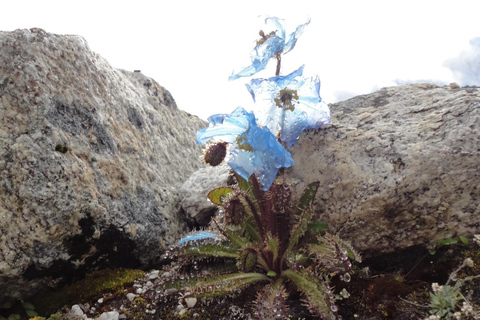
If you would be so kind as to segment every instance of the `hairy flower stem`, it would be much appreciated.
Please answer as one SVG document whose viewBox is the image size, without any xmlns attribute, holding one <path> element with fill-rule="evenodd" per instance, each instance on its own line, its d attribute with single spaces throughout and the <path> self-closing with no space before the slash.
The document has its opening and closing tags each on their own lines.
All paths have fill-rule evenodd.
<svg viewBox="0 0 480 320">
<path fill-rule="evenodd" d="M 275 55 L 275 57 L 277 60 L 276 72 L 275 74 L 276 76 L 280 75 L 281 65 L 281 52 L 277 52 Z"/>
<path fill-rule="evenodd" d="M 252 182 L 255 196 L 257 202 L 259 207 L 260 213 L 263 215 L 265 211 L 265 206 L 264 202 L 260 188 L 258 180 L 255 175 L 254 173 L 250 178 Z M 260 224 L 259 227 L 261 226 Z"/>
</svg>

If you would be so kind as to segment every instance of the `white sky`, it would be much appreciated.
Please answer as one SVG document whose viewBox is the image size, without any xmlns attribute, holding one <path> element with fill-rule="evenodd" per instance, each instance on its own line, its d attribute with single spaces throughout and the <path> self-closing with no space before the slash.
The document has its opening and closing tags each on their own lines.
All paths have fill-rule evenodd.
<svg viewBox="0 0 480 320">
<path fill-rule="evenodd" d="M 0 31 L 9 31 L 21 28 L 38 27 L 52 33 L 82 35 L 87 41 L 91 49 L 107 59 L 114 67 L 132 71 L 139 69 L 171 92 L 179 108 L 205 119 L 213 113 L 228 113 L 238 106 L 252 109 L 252 100 L 244 85 L 250 78 L 241 78 L 230 83 L 227 78 L 232 72 L 248 65 L 250 52 L 259 36 L 258 31 L 266 28 L 260 16 L 274 16 L 285 18 L 292 28 L 311 17 L 311 23 L 305 29 L 294 50 L 283 56 L 282 74 L 287 74 L 305 64 L 305 75 L 319 74 L 322 82 L 321 96 L 328 103 L 371 92 L 382 87 L 405 82 L 431 81 L 441 85 L 460 80 L 444 64 L 447 59 L 464 59 L 469 51 L 469 40 L 480 36 L 480 0 L 435 1 L 423 0 L 382 1 L 284 0 L 245 0 L 235 1 L 221 0 L 117 1 L 103 0 L 61 1 L 45 0 L 8 0 L 1 3 Z M 271 67 L 256 76 L 269 77 L 274 75 L 274 60 Z"/>
</svg>

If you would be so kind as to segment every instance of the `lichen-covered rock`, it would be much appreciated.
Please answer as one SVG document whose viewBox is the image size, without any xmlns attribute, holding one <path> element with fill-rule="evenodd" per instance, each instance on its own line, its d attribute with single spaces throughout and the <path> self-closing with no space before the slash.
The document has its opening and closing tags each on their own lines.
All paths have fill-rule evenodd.
<svg viewBox="0 0 480 320">
<path fill-rule="evenodd" d="M 452 88 L 448 86 L 438 87 L 433 84 L 410 84 L 394 87 L 384 88 L 376 92 L 331 105 L 332 116 L 332 126 L 319 132 L 306 132 L 291 150 L 296 165 L 286 171 L 299 192 L 308 182 L 321 181 L 315 208 L 318 215 L 345 239 L 351 241 L 355 248 L 367 255 L 373 255 L 415 245 L 430 245 L 440 239 L 461 236 L 471 237 L 480 228 L 480 91 L 477 87 Z"/>
<path fill-rule="evenodd" d="M 411 84 L 386 88 L 373 93 L 330 105 L 332 113 L 332 125 L 321 130 L 304 132 L 291 150 L 295 165 L 285 170 L 288 182 L 292 184 L 294 193 L 293 198 L 298 198 L 301 191 L 311 182 L 320 181 L 320 186 L 315 203 L 315 210 L 319 218 L 327 222 L 332 232 L 338 232 L 342 239 L 348 240 L 365 256 L 376 255 L 415 245 L 430 246 L 440 239 L 461 236 L 471 237 L 475 233 L 479 233 L 480 211 L 480 89 L 473 87 L 437 86 L 433 84 Z M 191 185 L 200 184 L 207 176 L 199 171 L 188 180 Z M 200 207 L 208 191 L 204 190 L 197 201 Z M 190 198 L 187 205 L 194 208 L 194 200 Z M 213 188 L 222 185 L 219 181 Z"/>
<path fill-rule="evenodd" d="M 230 172 L 230 168 L 224 165 L 213 167 L 204 167 L 193 173 L 181 187 L 181 195 L 182 199 L 180 205 L 186 217 L 192 226 L 207 226 L 210 221 L 212 216 L 216 213 L 217 209 L 207 198 L 208 193 L 213 189 L 217 187 L 226 185 Z"/>
<path fill-rule="evenodd" d="M 205 126 L 205 122 L 178 109 L 170 93 L 151 79 L 137 72 L 133 73 L 114 69 L 101 57 L 90 50 L 82 37 L 50 34 L 40 29 L 0 32 L 0 287 L 0 303 L 8 297 L 17 298 L 30 294 L 47 283 L 54 284 L 64 277 L 102 266 L 147 266 L 159 260 L 164 249 L 176 240 L 185 227 L 178 213 L 178 192 L 181 185 L 201 164 L 198 160 L 202 149 L 195 144 L 195 132 Z"/>
</svg>

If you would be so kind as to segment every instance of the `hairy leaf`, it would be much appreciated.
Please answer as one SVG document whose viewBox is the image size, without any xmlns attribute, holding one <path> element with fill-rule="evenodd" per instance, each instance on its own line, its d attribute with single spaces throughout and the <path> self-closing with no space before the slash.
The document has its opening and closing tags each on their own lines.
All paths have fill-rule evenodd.
<svg viewBox="0 0 480 320">
<path fill-rule="evenodd" d="M 347 251 L 347 255 L 351 260 L 355 260 L 356 262 L 361 263 L 362 261 L 361 255 L 356 251 L 350 243 L 346 241 L 341 239 L 339 236 L 335 235 L 330 235 L 336 242 L 340 247 Z"/>
<path fill-rule="evenodd" d="M 253 184 L 251 180 L 249 179 L 248 181 L 243 178 L 234 171 L 234 175 L 237 182 L 238 188 L 244 192 L 247 196 L 253 199 L 254 197 Z"/>
<path fill-rule="evenodd" d="M 332 276 L 339 274 L 344 274 L 351 271 L 351 264 L 348 260 L 349 256 L 349 250 L 353 260 L 354 259 L 361 262 L 360 256 L 354 251 L 348 243 L 342 240 L 337 236 L 326 233 L 323 235 L 317 237 L 317 242 L 309 244 L 307 246 L 308 251 L 315 261 L 316 265 L 320 266 L 323 268 Z"/>
<path fill-rule="evenodd" d="M 247 215 L 249 216 L 245 216 L 242 222 L 242 232 L 245 232 L 248 236 L 253 242 L 257 242 L 261 241 L 261 237 L 259 232 L 258 227 L 253 216 L 251 215 Z"/>
<path fill-rule="evenodd" d="M 231 241 L 231 243 L 240 248 L 244 246 L 250 242 L 247 238 L 243 237 L 238 234 L 239 228 L 234 226 L 229 226 L 223 231 L 224 235 Z"/>
<path fill-rule="evenodd" d="M 288 278 L 297 288 L 305 298 L 305 302 L 311 313 L 316 315 L 324 319 L 332 320 L 337 318 L 335 314 L 337 308 L 334 303 L 333 295 L 327 284 L 322 280 L 314 276 L 309 274 L 304 270 L 296 272 L 291 269 L 287 269 L 282 272 L 282 275 Z"/>
<path fill-rule="evenodd" d="M 304 191 L 299 201 L 297 208 L 297 212 L 295 218 L 295 223 L 293 227 L 287 250 L 288 251 L 292 250 L 304 234 L 312 218 L 313 214 L 313 210 L 312 206 L 314 198 L 317 192 L 319 185 L 319 181 L 311 183 Z"/>
<path fill-rule="evenodd" d="M 282 282 L 280 278 L 275 283 L 267 285 L 258 293 L 257 298 L 254 304 L 254 313 L 256 318 L 261 320 L 266 319 L 287 319 L 288 313 L 288 309 L 286 301 L 288 297 L 288 295 Z"/>
<path fill-rule="evenodd" d="M 189 284 L 188 282 L 190 292 L 195 295 L 207 296 L 211 296 L 229 294 L 252 283 L 262 281 L 271 281 L 266 275 L 259 273 L 234 273 L 230 274 L 210 277 L 190 279 Z"/>
<path fill-rule="evenodd" d="M 204 244 L 200 245 L 195 245 L 179 249 L 181 254 L 186 254 L 192 256 L 206 256 L 215 257 L 236 258 L 239 256 L 238 252 L 238 248 L 233 247 L 227 244 Z"/>
<path fill-rule="evenodd" d="M 280 247 L 280 243 L 278 238 L 273 236 L 269 233 L 267 234 L 266 243 L 266 247 L 273 255 L 273 259 L 274 261 L 278 259 Z"/>
<path fill-rule="evenodd" d="M 316 233 L 329 230 L 328 229 L 328 226 L 326 222 L 324 221 L 317 220 L 308 224 L 308 231 L 315 233 Z"/>
</svg>

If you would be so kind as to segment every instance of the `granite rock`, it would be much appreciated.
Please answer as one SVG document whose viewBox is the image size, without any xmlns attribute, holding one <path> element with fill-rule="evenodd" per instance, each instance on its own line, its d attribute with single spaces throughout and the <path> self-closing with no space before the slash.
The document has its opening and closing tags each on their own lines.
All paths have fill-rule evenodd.
<svg viewBox="0 0 480 320">
<path fill-rule="evenodd" d="M 471 237 L 478 229 L 480 222 L 480 126 L 480 90 L 474 87 L 452 88 L 448 86 L 438 87 L 433 84 L 421 83 L 385 88 L 371 94 L 356 97 L 330 106 L 333 116 L 333 126 L 322 131 L 305 133 L 291 151 L 296 163 L 288 173 L 297 191 L 302 189 L 306 183 L 317 180 L 321 183 L 315 208 L 320 218 L 328 222 L 331 229 L 352 242 L 355 247 L 367 256 L 379 254 L 416 245 L 432 246 L 437 240 L 460 236 Z"/>
<path fill-rule="evenodd" d="M 227 181 L 230 173 L 230 168 L 224 164 L 214 167 L 204 167 L 193 173 L 181 187 L 181 193 L 182 197 L 180 205 L 191 226 L 193 227 L 202 226 L 204 227 L 208 225 L 212 216 L 216 213 L 217 209 L 207 198 L 208 193 L 213 189 L 219 186 L 227 185 Z"/>
<path fill-rule="evenodd" d="M 94 268 L 109 267 L 147 267 L 161 260 L 162 251 L 173 243 L 185 230 L 186 226 L 179 212 L 179 188 L 188 177 L 202 165 L 198 160 L 202 150 L 195 143 L 195 132 L 205 126 L 206 122 L 178 109 L 171 94 L 152 79 L 138 72 L 129 72 L 112 68 L 105 59 L 90 50 L 85 40 L 79 36 L 50 34 L 40 29 L 24 29 L 11 32 L 0 32 L 0 287 L 0 305 L 3 300 L 20 298 L 33 293 L 47 284 L 52 285 Z"/>
</svg>

